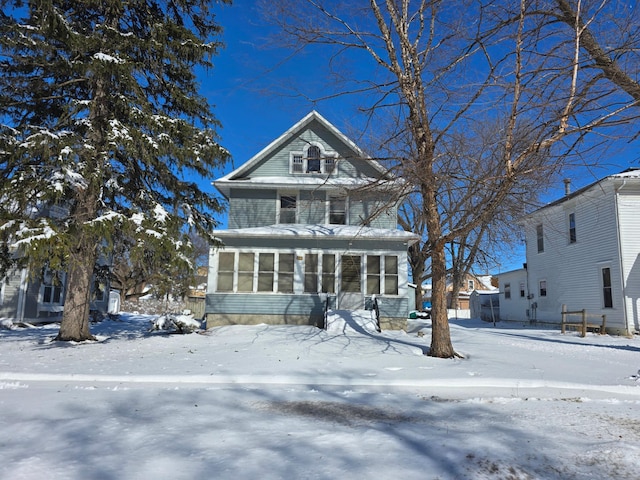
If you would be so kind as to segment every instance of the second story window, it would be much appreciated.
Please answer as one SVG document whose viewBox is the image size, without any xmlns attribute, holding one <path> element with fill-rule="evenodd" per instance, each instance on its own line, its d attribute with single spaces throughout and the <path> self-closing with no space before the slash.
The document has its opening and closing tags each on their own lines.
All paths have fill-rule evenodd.
<svg viewBox="0 0 640 480">
<path fill-rule="evenodd" d="M 329 201 L 329 224 L 337 224 L 346 225 L 346 198 L 337 196 L 330 196 Z"/>
<path fill-rule="evenodd" d="M 292 195 L 281 195 L 279 202 L 279 223 L 284 224 L 291 224 L 296 223 L 296 208 L 297 200 L 296 196 Z"/>
<path fill-rule="evenodd" d="M 576 227 L 575 213 L 571 213 L 570 215 L 569 213 L 569 243 L 576 243 L 577 240 Z"/>
<path fill-rule="evenodd" d="M 536 226 L 537 248 L 538 253 L 544 252 L 544 243 L 543 226 L 540 224 Z"/>
</svg>

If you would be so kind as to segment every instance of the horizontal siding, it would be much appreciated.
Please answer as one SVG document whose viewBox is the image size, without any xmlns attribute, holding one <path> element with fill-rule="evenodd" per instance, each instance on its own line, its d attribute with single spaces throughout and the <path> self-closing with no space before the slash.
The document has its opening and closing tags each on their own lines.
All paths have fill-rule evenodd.
<svg viewBox="0 0 640 480">
<path fill-rule="evenodd" d="M 277 193 L 275 190 L 246 189 L 232 189 L 229 204 L 229 219 L 228 224 L 229 228 L 247 228 L 264 226 L 276 223 Z"/>
<path fill-rule="evenodd" d="M 340 178 L 352 178 L 361 176 L 374 177 L 379 176 L 379 172 L 372 166 L 371 162 L 364 159 L 354 158 L 354 152 L 337 137 L 318 122 L 310 122 L 309 126 L 297 136 L 284 143 L 268 157 L 246 173 L 246 177 L 273 177 L 290 176 L 289 170 L 290 152 L 295 151 L 302 151 L 311 143 L 320 143 L 326 151 L 337 152 L 338 156 L 337 170 L 332 176 Z"/>
<path fill-rule="evenodd" d="M 207 294 L 205 312 L 209 314 L 236 314 L 255 313 L 267 315 L 323 315 L 324 305 L 318 295 L 271 294 L 220 293 Z"/>
<path fill-rule="evenodd" d="M 619 269 L 615 204 L 610 185 L 603 184 L 601 188 L 595 188 L 558 205 L 544 209 L 534 216 L 528 224 L 526 236 L 530 289 L 537 304 L 536 320 L 560 322 L 560 313 L 563 303 L 570 310 L 586 309 L 589 314 L 599 315 L 607 314 L 609 326 L 619 327 L 623 324 L 622 308 L 622 288 Z M 601 269 L 604 265 L 610 267 L 613 281 L 614 309 L 603 309 Z M 577 241 L 569 244 L 568 217 L 570 213 L 575 213 Z M 539 222 L 543 224 L 545 247 L 542 253 L 537 253 L 536 226 Z M 547 297 L 539 297 L 539 280 L 547 280 Z"/>
<path fill-rule="evenodd" d="M 625 304 L 627 317 L 631 328 L 636 331 L 640 331 L 640 214 L 640 186 L 633 186 L 627 185 L 619 191 L 618 209 L 620 221 L 620 234 L 623 272 L 623 278 L 625 282 Z"/>
<path fill-rule="evenodd" d="M 3 291 L 2 305 L 0 305 L 0 317 L 11 318 L 16 318 L 18 303 L 20 285 L 21 273 L 17 272 L 16 274 L 10 274 L 7 278 L 0 280 L 4 282 Z"/>
<path fill-rule="evenodd" d="M 326 214 L 327 210 L 326 195 L 324 191 L 312 190 L 313 191 L 303 190 L 299 192 L 298 222 L 305 224 L 322 224 L 326 223 Z"/>
</svg>

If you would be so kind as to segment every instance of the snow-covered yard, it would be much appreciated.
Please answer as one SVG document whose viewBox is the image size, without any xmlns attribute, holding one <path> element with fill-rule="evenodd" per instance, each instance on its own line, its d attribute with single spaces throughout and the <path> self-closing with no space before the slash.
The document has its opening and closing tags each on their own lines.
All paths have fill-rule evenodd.
<svg viewBox="0 0 640 480">
<path fill-rule="evenodd" d="M 123 314 L 119 321 L 108 320 L 91 327 L 100 341 L 72 346 L 52 342 L 58 327 L 0 331 L 0 478 L 5 479 L 355 479 L 640 479 L 640 381 L 635 380 L 640 366 L 640 339 L 589 334 L 585 337 L 517 325 L 493 325 L 471 320 L 452 320 L 453 345 L 466 359 L 444 360 L 424 356 L 430 340 L 428 320 L 415 320 L 408 332 L 321 331 L 312 327 L 258 325 L 215 328 L 204 333 L 177 336 L 148 331 L 150 316 Z"/>
</svg>

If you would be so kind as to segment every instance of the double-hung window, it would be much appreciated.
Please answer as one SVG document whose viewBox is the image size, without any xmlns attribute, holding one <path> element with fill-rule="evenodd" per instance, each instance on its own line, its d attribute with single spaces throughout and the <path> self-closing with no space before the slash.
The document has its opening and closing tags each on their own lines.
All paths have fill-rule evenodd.
<svg viewBox="0 0 640 480">
<path fill-rule="evenodd" d="M 329 196 L 329 224 L 335 224 L 346 225 L 346 198 L 343 196 Z"/>
<path fill-rule="evenodd" d="M 544 252 L 544 235 L 543 228 L 542 224 L 536 226 L 537 249 L 538 253 L 540 253 Z"/>
<path fill-rule="evenodd" d="M 335 293 L 336 265 L 335 255 L 329 254 L 322 254 L 322 293 Z"/>
<path fill-rule="evenodd" d="M 398 269 L 398 256 L 384 256 L 385 262 L 385 273 L 384 277 L 385 281 L 384 293 L 388 295 L 397 295 L 399 286 Z"/>
<path fill-rule="evenodd" d="M 61 274 L 48 271 L 44 275 L 42 287 L 42 303 L 49 305 L 60 305 L 62 302 L 62 296 L 63 280 Z"/>
<path fill-rule="evenodd" d="M 613 308 L 612 282 L 611 277 L 611 269 L 608 267 L 604 267 L 601 269 L 602 279 L 603 305 L 604 308 Z"/>
<path fill-rule="evenodd" d="M 570 244 L 576 243 L 577 239 L 576 228 L 576 224 L 575 213 L 570 213 L 568 218 L 569 228 L 569 243 L 572 243 Z"/>
<path fill-rule="evenodd" d="M 297 217 L 297 196 L 288 194 L 286 195 L 280 195 L 279 202 L 279 224 L 292 224 L 296 223 Z"/>
</svg>

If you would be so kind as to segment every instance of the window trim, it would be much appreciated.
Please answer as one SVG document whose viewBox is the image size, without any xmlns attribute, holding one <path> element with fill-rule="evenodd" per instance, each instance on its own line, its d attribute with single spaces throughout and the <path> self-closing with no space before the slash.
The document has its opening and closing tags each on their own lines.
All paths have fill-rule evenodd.
<svg viewBox="0 0 640 480">
<path fill-rule="evenodd" d="M 339 292 L 344 292 L 343 285 L 343 261 L 345 256 L 358 257 L 360 262 L 357 268 L 359 272 L 358 283 L 360 287 L 360 293 L 367 296 L 367 281 L 369 277 L 367 263 L 367 257 L 378 257 L 380 263 L 379 272 L 374 273 L 378 279 L 379 291 L 376 295 L 395 297 L 403 295 L 403 290 L 400 279 L 403 274 L 402 261 L 406 258 L 399 254 L 386 251 L 351 251 L 347 252 L 331 250 L 327 251 L 319 249 L 291 249 L 263 248 L 255 249 L 232 247 L 219 249 L 216 253 L 213 262 L 215 266 L 215 277 L 212 283 L 214 293 L 244 295 L 248 294 L 285 295 L 319 295 L 323 293 L 333 295 Z M 238 291 L 239 262 L 240 254 L 254 254 L 252 291 Z M 273 291 L 259 290 L 260 258 L 264 254 L 274 254 Z M 293 255 L 293 271 L 285 273 L 293 276 L 293 291 L 283 292 L 279 283 L 280 279 L 280 259 L 282 255 Z M 220 257 L 223 254 L 233 255 L 233 272 L 224 271 L 223 273 L 231 273 L 231 290 L 220 290 Z M 317 267 L 313 273 L 316 278 L 317 292 L 305 292 L 305 277 L 308 273 L 306 259 L 308 255 L 317 255 Z M 390 257 L 394 259 L 395 268 L 391 269 L 387 268 L 387 261 Z M 327 264 L 332 264 L 333 269 L 329 272 Z M 328 280 L 332 285 L 325 285 Z"/>
<path fill-rule="evenodd" d="M 334 225 L 349 225 L 349 203 L 349 199 L 347 195 L 333 194 L 327 194 L 327 201 L 326 213 L 327 217 L 326 220 L 327 224 Z M 343 199 L 344 203 L 344 210 L 342 214 L 344 215 L 344 221 L 341 223 L 332 223 L 332 204 L 334 204 L 334 201 L 338 201 Z"/>
<path fill-rule="evenodd" d="M 539 297 L 547 297 L 548 295 L 548 283 L 546 279 L 540 279 L 538 283 L 538 291 Z M 543 283 L 544 285 L 544 291 L 543 288 Z"/>
<path fill-rule="evenodd" d="M 569 244 L 573 244 L 577 243 L 577 238 L 576 223 L 575 212 L 571 212 L 568 216 L 568 242 Z"/>
<path fill-rule="evenodd" d="M 309 142 L 302 151 L 291 151 L 289 159 L 289 173 L 292 175 L 329 175 L 336 171 L 337 161 L 339 156 L 337 152 L 328 150 L 319 142 Z M 310 148 L 319 148 L 319 155 L 320 167 L 319 171 L 309 171 L 309 161 L 310 157 L 308 156 Z M 295 164 L 301 164 L 301 171 L 296 171 Z"/>
<path fill-rule="evenodd" d="M 299 219 L 299 205 L 300 203 L 299 192 L 283 191 L 279 191 L 277 197 L 277 202 L 276 223 L 285 225 L 290 224 L 294 224 L 298 223 Z M 293 198 L 295 204 L 293 209 L 283 209 L 282 207 L 282 200 L 284 197 Z M 281 214 L 283 210 L 286 212 L 290 211 L 294 211 L 294 222 L 282 222 L 282 214 Z"/>
<path fill-rule="evenodd" d="M 599 266 L 600 288 L 600 293 L 602 301 L 602 309 L 614 309 L 613 285 L 613 281 L 612 270 L 609 264 Z M 608 269 L 609 279 L 609 284 L 608 286 L 605 284 L 604 271 Z M 607 298 L 610 302 L 610 305 L 607 305 Z M 608 288 L 608 298 L 606 292 Z"/>
<path fill-rule="evenodd" d="M 505 283 L 504 286 L 504 293 L 505 299 L 511 299 L 511 283 Z"/>
<path fill-rule="evenodd" d="M 544 229 L 542 224 L 537 224 L 536 227 L 537 253 L 543 253 L 544 251 Z"/>
<path fill-rule="evenodd" d="M 48 269 L 45 270 L 38 293 L 38 310 L 41 311 L 52 311 L 50 312 L 62 311 L 66 297 L 66 272 L 57 272 L 60 277 L 60 284 L 58 287 L 52 283 L 54 273 L 53 273 Z M 52 287 L 52 293 L 55 293 L 56 288 L 60 289 L 59 301 L 49 301 L 45 302 L 45 289 L 48 287 Z M 51 280 L 47 281 L 47 275 L 51 275 Z"/>
</svg>

